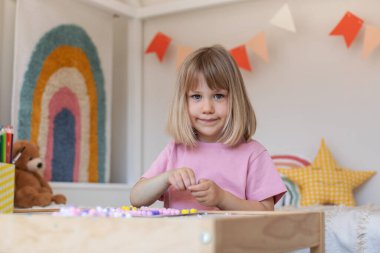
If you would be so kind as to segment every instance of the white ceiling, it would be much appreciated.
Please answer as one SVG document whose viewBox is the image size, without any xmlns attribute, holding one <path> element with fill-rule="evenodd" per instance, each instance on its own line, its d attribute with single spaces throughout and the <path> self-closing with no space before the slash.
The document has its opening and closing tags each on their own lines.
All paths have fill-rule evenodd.
<svg viewBox="0 0 380 253">
<path fill-rule="evenodd" d="M 106 10 L 111 11 L 112 13 L 140 19 L 144 19 L 167 14 L 174 13 L 196 9 L 203 8 L 225 4 L 241 2 L 242 1 L 248 1 L 246 0 L 82 0 L 91 3 Z"/>
<path fill-rule="evenodd" d="M 140 7 L 154 5 L 162 3 L 177 1 L 179 0 L 119 0 L 131 6 L 138 7 Z"/>
</svg>

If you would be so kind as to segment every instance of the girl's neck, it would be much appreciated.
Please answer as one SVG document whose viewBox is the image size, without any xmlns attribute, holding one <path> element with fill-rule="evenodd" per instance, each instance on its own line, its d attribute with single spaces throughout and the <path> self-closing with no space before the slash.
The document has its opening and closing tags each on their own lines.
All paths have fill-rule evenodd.
<svg viewBox="0 0 380 253">
<path fill-rule="evenodd" d="M 196 146 L 200 147 L 215 146 L 226 146 L 226 145 L 220 142 L 212 142 L 202 141 L 198 140 L 197 144 L 199 144 Z"/>
</svg>

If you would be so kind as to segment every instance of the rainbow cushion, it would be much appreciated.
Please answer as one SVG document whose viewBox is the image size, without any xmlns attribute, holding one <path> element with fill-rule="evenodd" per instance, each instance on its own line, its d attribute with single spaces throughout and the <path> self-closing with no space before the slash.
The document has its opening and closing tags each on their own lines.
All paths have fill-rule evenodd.
<svg viewBox="0 0 380 253">
<path fill-rule="evenodd" d="M 276 207 L 287 206 L 293 206 L 298 207 L 300 204 L 300 191 L 298 185 L 296 184 L 281 172 L 281 177 L 287 189 L 287 192 L 282 198 L 278 203 L 277 201 Z M 310 165 L 310 162 L 304 159 L 294 155 L 273 155 L 272 158 L 276 168 L 287 169 L 300 167 Z"/>
</svg>

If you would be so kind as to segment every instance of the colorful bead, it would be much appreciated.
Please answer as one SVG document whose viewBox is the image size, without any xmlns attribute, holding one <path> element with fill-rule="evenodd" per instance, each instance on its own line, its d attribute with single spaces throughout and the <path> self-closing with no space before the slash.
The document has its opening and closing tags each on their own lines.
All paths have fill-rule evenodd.
<svg viewBox="0 0 380 253">
<path fill-rule="evenodd" d="M 121 209 L 125 211 L 129 211 L 132 209 L 128 206 L 122 206 Z"/>
<path fill-rule="evenodd" d="M 66 207 L 62 207 L 59 212 L 52 214 L 58 216 L 88 216 L 101 217 L 122 218 L 139 217 L 162 216 L 171 216 L 193 214 L 198 212 L 196 208 L 179 210 L 172 208 L 156 208 L 144 207 L 138 208 L 131 206 L 123 206 L 119 208 L 108 207 L 104 208 L 99 206 L 95 208 L 80 208 L 72 206 L 68 206 Z"/>
</svg>

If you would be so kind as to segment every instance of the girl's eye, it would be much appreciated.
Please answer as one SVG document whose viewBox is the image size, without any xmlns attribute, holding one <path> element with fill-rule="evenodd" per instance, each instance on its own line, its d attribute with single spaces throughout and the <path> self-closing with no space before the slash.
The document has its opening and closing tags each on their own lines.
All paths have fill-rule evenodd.
<svg viewBox="0 0 380 253">
<path fill-rule="evenodd" d="M 226 96 L 223 94 L 215 94 L 214 97 L 215 100 L 220 100 L 224 98 Z"/>
<path fill-rule="evenodd" d="M 198 101 L 201 100 L 202 97 L 200 96 L 202 95 L 196 94 L 189 96 L 194 100 Z"/>
</svg>

